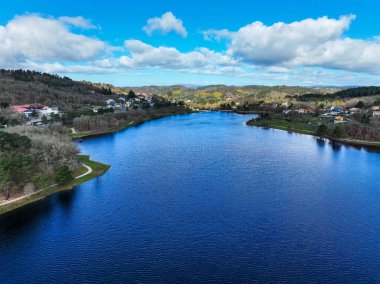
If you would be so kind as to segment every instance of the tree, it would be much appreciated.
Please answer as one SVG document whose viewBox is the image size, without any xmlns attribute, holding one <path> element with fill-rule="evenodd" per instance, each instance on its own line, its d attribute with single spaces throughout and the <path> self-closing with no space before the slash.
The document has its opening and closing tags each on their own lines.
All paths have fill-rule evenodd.
<svg viewBox="0 0 380 284">
<path fill-rule="evenodd" d="M 364 106 L 364 105 L 363 101 L 359 101 L 356 105 L 356 108 L 363 108 Z"/>
<path fill-rule="evenodd" d="M 44 124 L 48 124 L 49 122 L 48 118 L 44 115 L 42 118 L 42 123 Z"/>
<path fill-rule="evenodd" d="M 4 109 L 8 108 L 10 105 L 9 103 L 5 102 L 0 102 L 0 107 Z"/>
<path fill-rule="evenodd" d="M 13 187 L 22 187 L 30 180 L 33 170 L 33 166 L 31 157 L 27 155 L 21 153 L 13 152 L 8 153 L 0 155 L 0 187 L 2 188 L 5 198 L 8 199 L 10 195 L 10 189 Z"/>
<path fill-rule="evenodd" d="M 18 153 L 25 153 L 30 149 L 31 145 L 31 141 L 28 137 L 24 136 L 14 133 L 9 133 L 4 131 L 0 131 L 0 152 L 6 153 L 8 154 L 14 151 Z"/>
<path fill-rule="evenodd" d="M 15 118 L 13 118 L 8 122 L 9 126 L 12 126 L 21 125 L 21 122 L 17 119 Z"/>
<path fill-rule="evenodd" d="M 9 124 L 8 123 L 8 121 L 5 117 L 1 116 L 0 117 L 0 126 L 5 125 Z"/>
<path fill-rule="evenodd" d="M 371 119 L 371 116 L 366 114 L 363 114 L 361 121 L 361 122 L 365 124 L 369 124 Z"/>
<path fill-rule="evenodd" d="M 33 118 L 37 118 L 38 116 L 38 112 L 35 110 L 33 110 L 31 115 Z"/>
<path fill-rule="evenodd" d="M 325 124 L 322 124 L 318 127 L 317 132 L 316 134 L 321 137 L 325 136 L 327 134 L 328 128 Z"/>
<path fill-rule="evenodd" d="M 141 106 L 143 110 L 144 109 L 149 109 L 150 107 L 150 103 L 146 101 L 143 101 Z"/>
<path fill-rule="evenodd" d="M 343 128 L 339 125 L 335 127 L 334 130 L 334 136 L 338 138 L 341 138 L 343 135 Z"/>
<path fill-rule="evenodd" d="M 69 183 L 74 180 L 72 173 L 67 165 L 61 165 L 56 169 L 55 180 L 58 185 L 65 185 Z"/>
<path fill-rule="evenodd" d="M 136 97 L 136 95 L 134 91 L 132 90 L 130 90 L 127 96 L 128 99 L 131 99 Z"/>
</svg>

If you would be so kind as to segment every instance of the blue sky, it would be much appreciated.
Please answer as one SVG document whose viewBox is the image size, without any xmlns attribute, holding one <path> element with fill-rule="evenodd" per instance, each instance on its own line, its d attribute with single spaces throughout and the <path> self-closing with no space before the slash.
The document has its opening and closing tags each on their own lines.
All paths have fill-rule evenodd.
<svg viewBox="0 0 380 284">
<path fill-rule="evenodd" d="M 32 69 L 93 81 L 110 83 L 120 86 L 188 84 L 202 85 L 209 84 L 226 84 L 245 85 L 252 84 L 275 85 L 380 85 L 380 23 L 378 19 L 379 1 L 336 0 L 324 1 L 267 1 L 197 1 L 177 1 L 173 0 L 151 1 L 101 1 L 65 0 L 61 1 L 41 0 L 0 0 L 0 67 Z"/>
</svg>

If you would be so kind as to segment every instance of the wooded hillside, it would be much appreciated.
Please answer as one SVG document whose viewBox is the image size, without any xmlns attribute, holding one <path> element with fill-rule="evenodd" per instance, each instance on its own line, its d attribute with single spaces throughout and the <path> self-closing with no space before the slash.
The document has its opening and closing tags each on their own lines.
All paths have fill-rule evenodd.
<svg viewBox="0 0 380 284">
<path fill-rule="evenodd" d="M 73 111 L 82 109 L 85 105 L 104 105 L 107 98 L 112 97 L 112 92 L 108 89 L 104 88 L 100 88 L 81 82 L 74 81 L 67 77 L 61 77 L 54 75 L 32 71 L 12 70 L 2 70 L 0 72 L 0 101 L 12 104 L 19 104 L 38 103 L 51 106 L 56 106 L 65 111 Z"/>
</svg>

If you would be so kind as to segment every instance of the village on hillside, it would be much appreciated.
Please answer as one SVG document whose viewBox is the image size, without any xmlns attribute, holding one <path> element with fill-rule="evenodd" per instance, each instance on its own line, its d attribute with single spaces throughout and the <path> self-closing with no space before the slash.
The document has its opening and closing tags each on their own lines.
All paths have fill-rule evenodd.
<svg viewBox="0 0 380 284">
<path fill-rule="evenodd" d="M 110 112 L 113 113 L 123 113 L 130 109 L 136 110 L 154 108 L 158 98 L 153 95 L 145 93 L 135 93 L 131 90 L 128 95 L 121 95 L 116 99 L 108 99 L 104 100 L 104 105 L 100 106 L 88 106 L 88 111 L 86 115 L 92 112 L 94 114 L 102 114 Z M 58 106 L 48 106 L 38 103 L 32 103 L 34 104 L 12 105 L 11 104 L 8 109 L 22 116 L 26 121 L 26 125 L 41 126 L 48 125 L 51 122 L 57 123 L 65 112 L 59 110 Z M 7 127 L 7 125 L 3 125 L 3 129 Z"/>
</svg>

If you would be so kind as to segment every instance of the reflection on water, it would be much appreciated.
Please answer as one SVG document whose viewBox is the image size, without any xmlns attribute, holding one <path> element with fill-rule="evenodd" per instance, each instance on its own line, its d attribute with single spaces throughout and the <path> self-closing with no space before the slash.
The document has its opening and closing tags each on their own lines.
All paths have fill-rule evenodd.
<svg viewBox="0 0 380 284">
<path fill-rule="evenodd" d="M 324 148 L 326 145 L 326 140 L 322 138 L 318 138 L 314 139 L 316 140 L 318 146 L 322 148 Z"/>
<path fill-rule="evenodd" d="M 28 227 L 33 226 L 33 224 L 39 220 L 39 219 L 44 218 L 49 215 L 52 211 L 54 206 L 57 204 L 53 201 L 54 197 L 48 198 L 50 199 L 41 200 L 31 204 L 29 204 L 12 212 L 7 213 L 3 215 L 0 215 L 0 231 L 2 238 L 7 238 L 7 233 L 10 236 L 16 232 L 23 232 L 28 230 Z"/>
<path fill-rule="evenodd" d="M 58 193 L 57 195 L 59 203 L 64 209 L 69 210 L 73 205 L 76 193 L 77 193 L 77 190 L 69 190 L 71 191 L 66 191 Z"/>
</svg>

